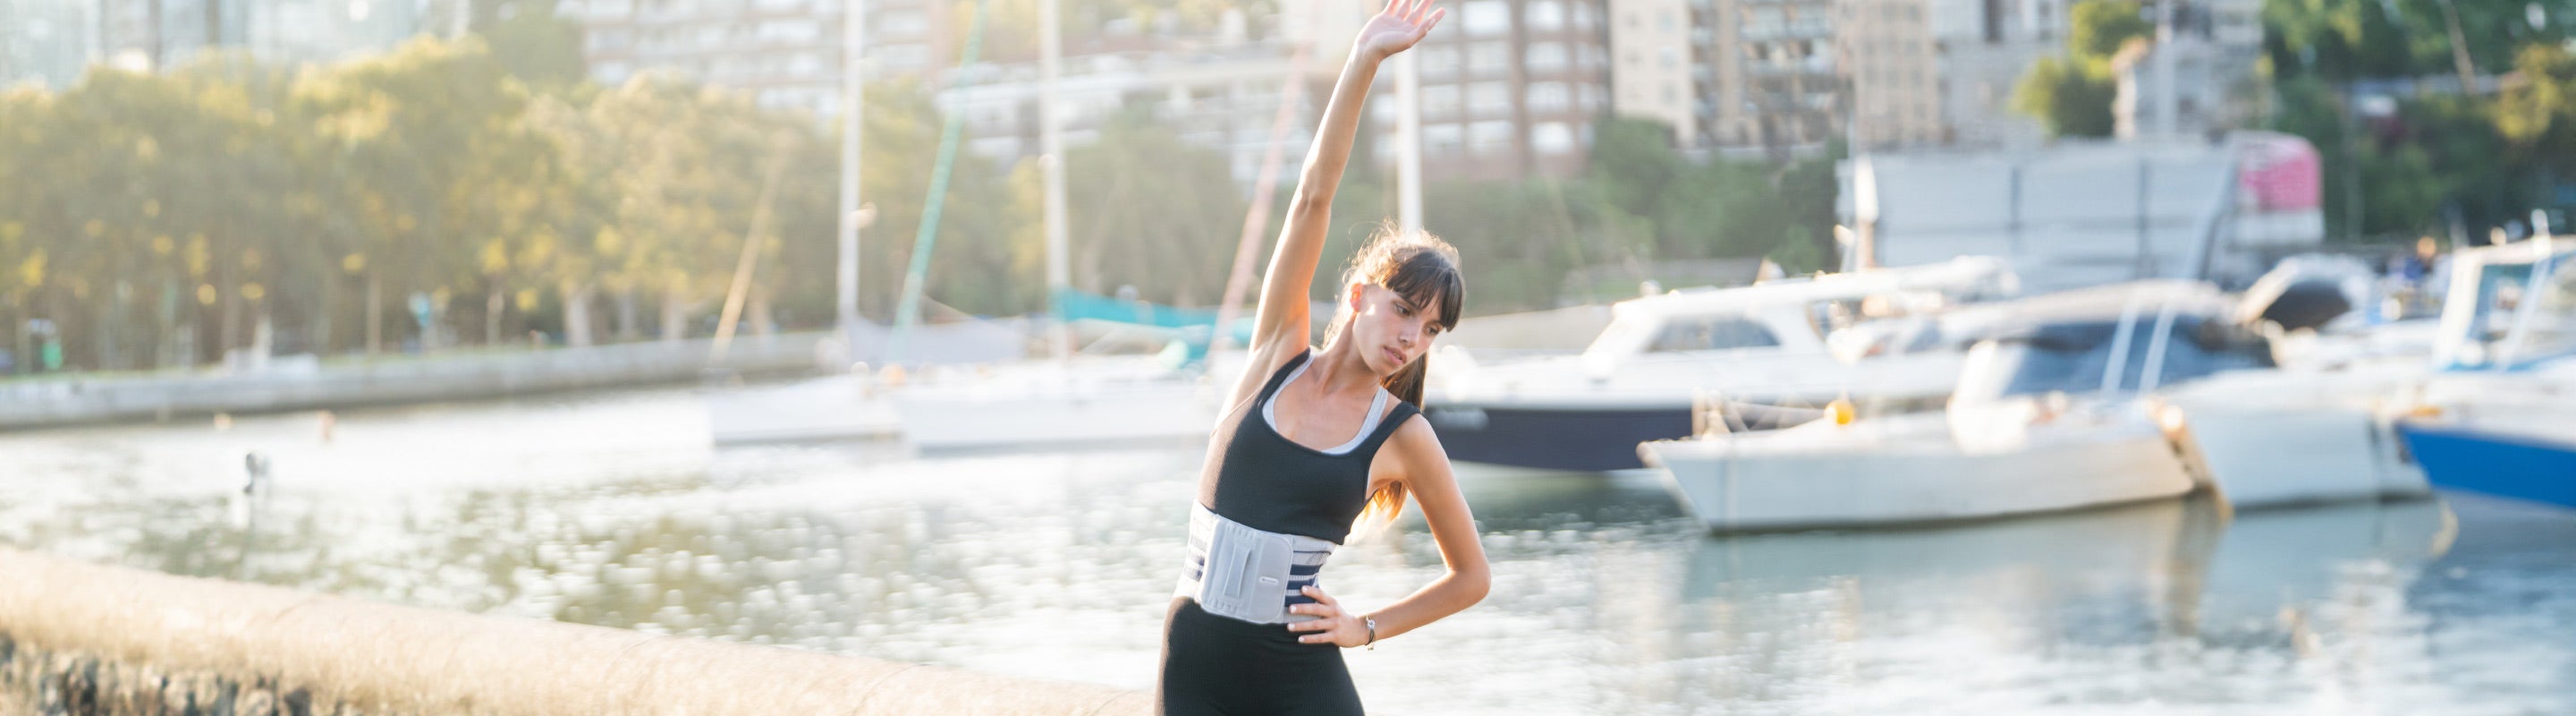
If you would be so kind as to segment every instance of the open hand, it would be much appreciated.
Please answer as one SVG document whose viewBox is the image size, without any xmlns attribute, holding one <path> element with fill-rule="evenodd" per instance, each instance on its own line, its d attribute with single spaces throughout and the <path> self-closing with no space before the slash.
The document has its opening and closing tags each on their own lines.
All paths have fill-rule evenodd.
<svg viewBox="0 0 2576 716">
<path fill-rule="evenodd" d="M 1298 638 L 1302 644 L 1332 644 L 1346 648 L 1362 646 L 1369 642 L 1368 629 L 1359 616 L 1344 612 L 1337 601 L 1318 587 L 1309 585 L 1300 590 L 1305 596 L 1315 599 L 1317 603 L 1292 605 L 1289 609 L 1290 613 L 1314 615 L 1322 618 L 1314 620 L 1289 623 L 1286 628 L 1294 632 L 1306 632 Z"/>
<path fill-rule="evenodd" d="M 1363 53 L 1371 59 L 1382 60 L 1415 46 L 1445 16 L 1446 10 L 1431 8 L 1432 0 L 1388 0 L 1388 4 L 1362 27 L 1355 42 L 1355 51 Z"/>
</svg>

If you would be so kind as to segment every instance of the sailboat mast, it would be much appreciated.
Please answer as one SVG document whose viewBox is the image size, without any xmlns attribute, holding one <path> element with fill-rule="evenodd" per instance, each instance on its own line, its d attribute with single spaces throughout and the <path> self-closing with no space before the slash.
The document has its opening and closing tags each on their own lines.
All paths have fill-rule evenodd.
<svg viewBox="0 0 2576 716">
<path fill-rule="evenodd" d="M 1064 167 L 1064 151 L 1060 129 L 1061 111 L 1057 86 L 1060 73 L 1061 50 L 1059 0 L 1040 0 L 1041 88 L 1039 113 L 1041 152 L 1040 162 L 1044 186 L 1043 219 L 1047 256 L 1047 278 L 1053 317 L 1052 340 L 1054 355 L 1058 360 L 1068 360 L 1071 354 L 1071 336 L 1061 301 L 1070 284 Z"/>
<path fill-rule="evenodd" d="M 1392 59 L 1397 82 L 1397 90 L 1393 99 L 1398 104 L 1396 140 L 1398 225 L 1405 232 L 1419 232 L 1423 229 L 1421 188 L 1421 131 L 1419 53 L 1400 53 Z"/>
<path fill-rule="evenodd" d="M 840 174 L 836 315 L 841 341 L 850 359 L 858 358 L 857 327 L 860 319 L 857 307 L 859 256 L 858 246 L 860 185 L 859 170 L 863 100 L 862 51 L 864 44 L 864 8 L 861 0 L 845 0 L 844 15 L 842 146 Z"/>
</svg>

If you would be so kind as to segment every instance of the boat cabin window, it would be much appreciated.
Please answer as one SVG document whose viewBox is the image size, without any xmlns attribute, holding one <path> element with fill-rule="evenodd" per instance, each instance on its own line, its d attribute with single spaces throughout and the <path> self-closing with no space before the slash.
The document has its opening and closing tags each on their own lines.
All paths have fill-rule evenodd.
<svg viewBox="0 0 2576 716">
<path fill-rule="evenodd" d="M 2101 390 L 2112 365 L 2119 321 L 2050 324 L 2012 340 L 2028 347 L 2002 390 L 2003 395 L 2027 395 L 2054 392 L 2081 393 Z M 2155 384 L 2169 386 L 2229 370 L 2271 367 L 2269 347 L 2251 336 L 2231 336 L 2226 327 L 2189 316 L 2177 316 L 2171 326 Z M 2155 344 L 2152 338 L 2156 320 L 2152 315 L 2136 319 L 2121 367 L 2117 390 L 2133 391 L 2141 389 Z"/>
<path fill-rule="evenodd" d="M 2470 316 L 2466 341 L 2469 350 L 2460 351 L 2456 360 L 2461 367 L 2508 366 L 2576 353 L 2576 272 L 2560 267 L 2534 283 L 2532 265 L 2497 265 L 2483 268 L 2476 304 Z M 2513 335 L 2527 312 L 2530 320 L 2520 336 Z M 2537 302 L 2526 312 L 2525 302 Z"/>
<path fill-rule="evenodd" d="M 1778 341 L 1766 327 L 1747 319 L 1738 317 L 1681 317 L 1669 321 L 1649 348 L 1649 352 L 1673 352 L 1768 347 L 1778 345 Z"/>
<path fill-rule="evenodd" d="M 2576 267 L 2560 264 L 2552 275 L 2548 276 L 2535 299 L 2537 303 L 2524 339 L 2517 349 L 2514 360 L 2525 361 L 2576 355 Z"/>
</svg>

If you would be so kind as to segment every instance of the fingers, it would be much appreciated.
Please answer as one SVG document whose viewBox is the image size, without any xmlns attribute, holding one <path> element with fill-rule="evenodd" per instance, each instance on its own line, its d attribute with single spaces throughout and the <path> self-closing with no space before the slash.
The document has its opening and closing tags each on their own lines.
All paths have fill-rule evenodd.
<svg viewBox="0 0 2576 716">
<path fill-rule="evenodd" d="M 1438 8 L 1432 10 L 1425 19 L 1417 24 L 1419 28 L 1414 36 L 1418 39 L 1423 37 L 1445 17 L 1446 8 Z"/>
<path fill-rule="evenodd" d="M 1433 12 L 1431 0 L 1422 0 L 1413 5 L 1404 17 L 1408 22 L 1420 26 L 1427 22 Z"/>
<path fill-rule="evenodd" d="M 1331 607 L 1338 611 L 1339 607 L 1338 600 L 1328 595 L 1319 586 L 1309 585 L 1301 588 L 1301 593 L 1306 596 L 1315 599 L 1323 605 Z"/>
</svg>

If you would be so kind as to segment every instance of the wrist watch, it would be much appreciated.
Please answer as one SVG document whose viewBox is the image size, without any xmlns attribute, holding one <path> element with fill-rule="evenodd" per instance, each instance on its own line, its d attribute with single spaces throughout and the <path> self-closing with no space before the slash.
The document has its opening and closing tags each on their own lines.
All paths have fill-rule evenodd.
<svg viewBox="0 0 2576 716">
<path fill-rule="evenodd" d="M 1362 618 L 1368 633 L 1368 640 L 1364 643 L 1364 647 L 1368 650 L 1374 650 L 1374 642 L 1376 638 L 1376 626 L 1373 614 Z"/>
</svg>

